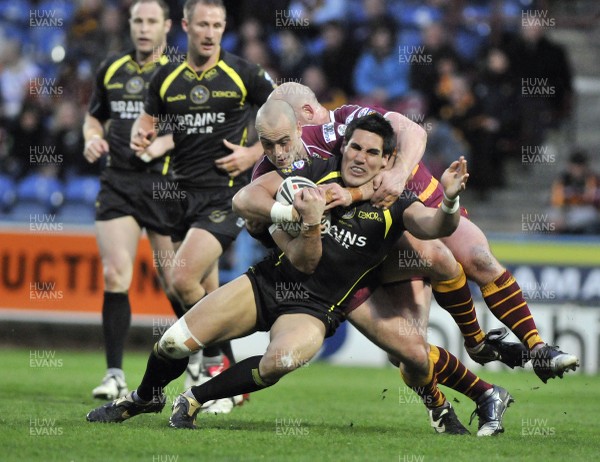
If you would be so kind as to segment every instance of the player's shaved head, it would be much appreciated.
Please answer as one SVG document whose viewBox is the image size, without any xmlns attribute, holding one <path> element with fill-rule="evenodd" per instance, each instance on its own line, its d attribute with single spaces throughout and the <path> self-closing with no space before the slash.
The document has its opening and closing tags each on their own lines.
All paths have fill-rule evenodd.
<svg viewBox="0 0 600 462">
<path fill-rule="evenodd" d="M 318 103 L 316 96 L 312 90 L 308 87 L 299 83 L 293 82 L 285 82 L 279 86 L 269 95 L 268 99 L 287 101 L 295 110 L 305 104 L 314 104 Z"/>
<path fill-rule="evenodd" d="M 273 99 L 266 101 L 257 113 L 255 125 L 259 139 L 262 145 L 265 154 L 272 163 L 278 168 L 282 168 L 289 167 L 293 161 L 297 160 L 305 155 L 305 151 L 302 144 L 301 137 L 302 130 L 300 125 L 297 120 L 294 110 L 287 102 L 282 100 Z"/>
<path fill-rule="evenodd" d="M 316 125 L 327 123 L 330 121 L 329 111 L 321 105 L 313 91 L 305 85 L 295 82 L 285 82 L 276 88 L 269 96 L 268 100 L 281 100 L 290 104 L 294 111 L 298 122 L 302 125 L 307 125 L 311 124 Z"/>
<path fill-rule="evenodd" d="M 282 117 L 286 118 L 292 127 L 296 127 L 297 121 L 294 110 L 290 104 L 283 100 L 276 99 L 270 100 L 269 98 L 257 112 L 255 125 L 258 132 L 264 131 L 268 127 L 273 127 L 278 125 Z"/>
</svg>

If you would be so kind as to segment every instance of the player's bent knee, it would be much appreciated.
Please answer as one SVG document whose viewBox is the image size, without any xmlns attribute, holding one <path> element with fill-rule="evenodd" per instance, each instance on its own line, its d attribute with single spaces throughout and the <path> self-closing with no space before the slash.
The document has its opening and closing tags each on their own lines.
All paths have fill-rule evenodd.
<svg viewBox="0 0 600 462">
<path fill-rule="evenodd" d="M 440 244 L 435 246 L 436 251 L 432 254 L 431 265 L 432 278 L 435 280 L 440 281 L 451 279 L 457 276 L 458 267 L 457 262 L 450 250 L 444 245 Z"/>
<path fill-rule="evenodd" d="M 429 357 L 426 344 L 421 344 L 420 342 L 411 344 L 406 350 L 402 359 L 402 362 L 407 370 L 413 372 L 427 373 L 429 369 Z"/>
<path fill-rule="evenodd" d="M 193 292 L 198 285 L 199 284 L 197 279 L 183 271 L 175 271 L 171 277 L 171 285 L 172 289 L 179 297 L 184 298 L 189 292 Z"/>
<path fill-rule="evenodd" d="M 193 353 L 203 348 L 205 346 L 197 339 L 196 339 L 190 331 L 184 318 L 181 318 L 171 326 L 163 335 L 159 341 L 158 347 L 164 355 L 173 359 L 181 359 L 189 356 Z"/>
</svg>

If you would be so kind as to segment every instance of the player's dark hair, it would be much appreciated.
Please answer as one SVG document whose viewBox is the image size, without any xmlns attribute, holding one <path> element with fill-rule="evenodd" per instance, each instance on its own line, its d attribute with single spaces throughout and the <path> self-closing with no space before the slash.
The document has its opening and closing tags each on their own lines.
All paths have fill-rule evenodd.
<svg viewBox="0 0 600 462">
<path fill-rule="evenodd" d="M 129 8 L 130 16 L 132 10 L 135 5 L 145 3 L 157 3 L 162 10 L 165 21 L 169 19 L 170 19 L 170 9 L 168 4 L 163 0 L 134 0 L 130 6 Z"/>
<path fill-rule="evenodd" d="M 184 18 L 190 19 L 197 4 L 200 4 L 210 6 L 216 6 L 222 8 L 226 16 L 226 9 L 223 0 L 186 0 L 183 8 L 184 12 Z"/>
<path fill-rule="evenodd" d="M 380 113 L 374 112 L 365 116 L 354 118 L 346 127 L 345 135 L 344 136 L 346 141 L 350 140 L 355 130 L 359 129 L 377 134 L 383 139 L 383 155 L 392 155 L 396 147 L 396 136 L 392 127 L 388 120 L 383 117 Z"/>
</svg>

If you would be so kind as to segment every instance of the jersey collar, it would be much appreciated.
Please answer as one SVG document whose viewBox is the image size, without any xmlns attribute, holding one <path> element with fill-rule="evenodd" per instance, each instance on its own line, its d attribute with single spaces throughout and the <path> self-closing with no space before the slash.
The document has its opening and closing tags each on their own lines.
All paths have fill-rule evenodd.
<svg viewBox="0 0 600 462">
<path fill-rule="evenodd" d="M 132 63 L 136 66 L 139 74 L 143 70 L 154 66 L 158 64 L 163 65 L 167 64 L 169 61 L 168 57 L 164 54 L 161 55 L 157 62 L 152 60 L 148 62 L 141 66 L 139 64 L 135 59 L 136 50 L 132 49 L 128 54 Z"/>
<path fill-rule="evenodd" d="M 219 56 L 217 60 L 214 65 L 204 70 L 199 74 L 197 72 L 190 64 L 187 60 L 187 55 L 186 57 L 185 64 L 189 70 L 190 69 L 196 75 L 197 79 L 198 80 L 202 80 L 205 74 L 219 65 L 219 64 L 223 59 L 224 50 L 221 47 L 219 51 Z"/>
</svg>

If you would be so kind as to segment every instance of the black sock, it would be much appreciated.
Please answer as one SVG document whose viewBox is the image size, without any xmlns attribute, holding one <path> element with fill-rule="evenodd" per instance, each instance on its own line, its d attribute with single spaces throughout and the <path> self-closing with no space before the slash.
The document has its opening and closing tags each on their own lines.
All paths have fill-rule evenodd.
<svg viewBox="0 0 600 462">
<path fill-rule="evenodd" d="M 203 350 L 203 355 L 204 357 L 209 358 L 220 356 L 221 354 L 220 344 L 213 344 L 215 345 L 206 346 Z"/>
<path fill-rule="evenodd" d="M 124 346 L 125 341 L 131 322 L 131 309 L 127 293 L 105 292 L 104 296 L 102 312 L 102 320 L 107 368 L 115 368 L 122 369 L 122 365 Z"/>
<path fill-rule="evenodd" d="M 183 305 L 176 297 L 172 296 L 173 297 L 168 297 L 168 299 L 172 307 L 174 313 L 176 314 L 177 318 L 182 318 L 186 311 Z"/>
<path fill-rule="evenodd" d="M 218 344 L 219 347 L 224 356 L 226 356 L 229 361 L 230 365 L 231 366 L 232 366 L 237 363 L 236 362 L 232 349 L 230 341 L 226 341 Z"/>
<path fill-rule="evenodd" d="M 257 391 L 270 386 L 277 382 L 270 383 L 266 383 L 260 376 L 258 368 L 262 356 L 253 356 L 242 361 L 230 368 L 222 372 L 208 381 L 201 385 L 192 387 L 191 391 L 194 396 L 201 404 L 211 400 L 220 399 Z"/>
<path fill-rule="evenodd" d="M 211 358 L 218 357 L 224 355 L 228 360 L 231 366 L 237 363 L 235 359 L 232 349 L 230 341 L 225 341 L 217 344 L 211 345 L 204 348 L 203 353 L 204 358 Z"/>
<path fill-rule="evenodd" d="M 161 354 L 158 349 L 158 342 L 154 346 L 147 363 L 147 367 L 144 376 L 140 385 L 137 389 L 137 395 L 144 401 L 149 401 L 162 395 L 164 387 L 177 378 L 185 371 L 188 363 L 188 357 L 180 359 L 172 359 Z"/>
</svg>

